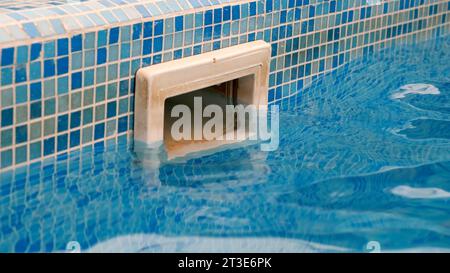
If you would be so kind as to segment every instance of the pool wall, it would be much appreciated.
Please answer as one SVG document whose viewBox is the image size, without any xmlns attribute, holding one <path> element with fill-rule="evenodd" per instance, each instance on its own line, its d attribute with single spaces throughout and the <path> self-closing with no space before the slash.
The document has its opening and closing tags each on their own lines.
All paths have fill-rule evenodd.
<svg viewBox="0 0 450 273">
<path fill-rule="evenodd" d="M 4 171 L 13 167 L 57 156 L 65 157 L 70 150 L 90 149 L 95 145 L 103 146 L 127 140 L 133 135 L 134 77 L 139 68 L 256 40 L 265 40 L 272 45 L 269 85 L 269 102 L 282 104 L 289 103 L 289 98 L 307 86 L 316 78 L 366 54 L 388 47 L 430 39 L 448 34 L 450 29 L 450 1 L 422 0 L 395 0 L 391 1 L 363 0 L 338 1 L 290 0 L 231 1 L 227 0 L 93 0 L 67 4 L 62 1 L 49 1 L 46 5 L 39 2 L 39 7 L 24 6 L 18 2 L 1 2 L 0 10 L 0 170 Z"/>
</svg>

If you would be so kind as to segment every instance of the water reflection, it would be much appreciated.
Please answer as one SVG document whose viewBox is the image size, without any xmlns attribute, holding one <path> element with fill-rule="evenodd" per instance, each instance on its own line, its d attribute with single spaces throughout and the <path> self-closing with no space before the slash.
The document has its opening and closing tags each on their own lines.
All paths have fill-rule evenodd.
<svg viewBox="0 0 450 273">
<path fill-rule="evenodd" d="M 262 152 L 259 145 L 238 146 L 177 161 L 167 161 L 162 150 L 142 149 L 127 141 L 114 145 L 98 145 L 52 160 L 0 174 L 0 252 L 63 251 L 69 241 L 78 241 L 83 250 L 98 251 L 184 251 L 207 250 L 206 245 L 218 246 L 213 250 L 237 251 L 248 249 L 266 251 L 365 251 L 368 241 L 379 241 L 384 250 L 390 251 L 423 249 L 446 250 L 450 244 L 449 198 L 428 198 L 446 195 L 450 190 L 450 140 L 446 134 L 450 115 L 448 111 L 450 39 L 387 51 L 343 67 L 332 74 L 322 77 L 296 95 L 281 102 L 280 125 L 280 148 L 272 152 Z M 408 94 L 401 98 L 392 99 L 402 86 L 418 83 L 432 85 L 439 89 L 439 94 Z M 427 198 L 407 198 L 414 196 Z"/>
</svg>

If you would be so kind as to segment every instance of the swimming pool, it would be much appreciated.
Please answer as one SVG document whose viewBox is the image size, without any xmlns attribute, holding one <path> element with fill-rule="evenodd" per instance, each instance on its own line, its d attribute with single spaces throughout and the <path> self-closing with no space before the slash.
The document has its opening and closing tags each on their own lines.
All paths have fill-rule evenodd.
<svg viewBox="0 0 450 273">
<path fill-rule="evenodd" d="M 88 149 L 2 173 L 0 204 L 0 252 L 64 252 L 69 241 L 78 241 L 82 251 L 169 252 L 187 251 L 192 252 L 366 252 L 369 242 L 375 241 L 383 251 L 450 251 L 450 98 L 450 37 L 408 46 L 399 46 L 370 54 L 314 81 L 310 86 L 281 102 L 279 150 L 263 153 L 257 145 L 238 147 L 183 161 L 160 162 L 136 154 L 131 141 Z"/>
</svg>

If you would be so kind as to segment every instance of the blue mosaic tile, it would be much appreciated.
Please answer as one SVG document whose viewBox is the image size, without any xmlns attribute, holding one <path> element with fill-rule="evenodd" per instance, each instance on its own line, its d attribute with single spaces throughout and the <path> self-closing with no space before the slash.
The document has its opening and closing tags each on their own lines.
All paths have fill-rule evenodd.
<svg viewBox="0 0 450 273">
<path fill-rule="evenodd" d="M 15 138 L 15 143 L 23 143 L 27 141 L 28 137 L 28 126 L 26 125 L 20 125 L 22 126 L 17 126 L 15 132 L 16 140 Z"/>
<path fill-rule="evenodd" d="M 70 127 L 71 129 L 79 127 L 81 124 L 81 111 L 77 111 L 77 112 L 72 113 L 70 119 Z"/>
<path fill-rule="evenodd" d="M 73 90 L 78 89 L 82 87 L 82 72 L 75 72 L 77 73 L 72 73 L 71 78 L 71 89 Z"/>
<path fill-rule="evenodd" d="M 40 99 L 41 99 L 42 95 L 42 86 L 41 82 L 35 82 L 37 83 L 32 83 L 30 86 L 30 100 L 33 101 Z"/>
<path fill-rule="evenodd" d="M 94 142 L 98 145 L 127 136 L 133 128 L 134 86 L 134 75 L 139 68 L 256 40 L 266 40 L 272 47 L 269 80 L 269 101 L 279 103 L 322 75 L 345 64 L 357 54 L 364 55 L 384 47 L 395 46 L 397 41 L 402 42 L 435 37 L 449 33 L 450 1 L 408 1 L 400 0 L 385 2 L 380 5 L 370 5 L 364 0 L 345 1 L 285 0 L 231 1 L 209 0 L 141 0 L 137 1 L 102 1 L 103 11 L 94 10 L 83 2 L 78 10 L 70 3 L 48 8 L 52 13 L 52 19 L 37 18 L 25 19 L 31 14 L 21 13 L 20 9 L 7 13 L 9 20 L 18 24 L 0 27 L 0 34 L 6 33 L 8 38 L 0 38 L 2 45 L 0 53 L 0 121 L 2 169 L 43 157 L 64 153 L 69 149 Z M 37 132 L 29 122 L 42 124 L 42 135 Z M 384 26 L 376 19 L 381 17 L 387 22 Z M 24 135 L 24 125 L 28 126 L 29 135 Z M 49 14 L 45 5 L 42 14 Z M 14 46 L 7 43 L 15 40 Z"/>
<path fill-rule="evenodd" d="M 16 63 L 19 64 L 23 64 L 28 62 L 28 46 L 19 46 L 17 49 L 17 58 Z"/>
<path fill-rule="evenodd" d="M 15 90 L 16 104 L 18 104 L 22 103 L 27 102 L 28 98 L 28 86 L 26 85 L 20 85 L 16 86 Z"/>
<path fill-rule="evenodd" d="M 177 16 L 175 19 L 175 31 L 178 32 L 183 31 L 183 27 L 184 17 L 182 16 Z"/>
<path fill-rule="evenodd" d="M 51 60 L 45 60 L 44 63 L 44 77 L 51 77 L 55 75 L 55 64 L 54 60 L 50 59 Z"/>
<path fill-rule="evenodd" d="M 30 160 L 38 159 L 41 158 L 42 154 L 42 147 L 41 142 L 30 143 Z"/>
<path fill-rule="evenodd" d="M 69 89 L 69 79 L 66 75 L 65 77 L 58 78 L 57 85 L 57 89 L 59 95 L 68 93 Z"/>
<path fill-rule="evenodd" d="M 109 33 L 109 44 L 114 44 L 118 42 L 119 38 L 119 30 L 121 30 L 117 27 L 113 28 L 112 28 Z"/>
<path fill-rule="evenodd" d="M 0 153 L 1 157 L 1 168 L 5 168 L 11 166 L 12 166 L 12 150 L 5 150 Z"/>
<path fill-rule="evenodd" d="M 164 25 L 164 21 L 162 20 L 157 20 L 153 23 L 154 27 L 154 36 L 162 35 L 163 33 Z"/>
<path fill-rule="evenodd" d="M 108 33 L 107 30 L 102 30 L 98 32 L 97 42 L 97 46 L 100 47 L 107 45 L 107 37 Z"/>
<path fill-rule="evenodd" d="M 151 21 L 149 22 L 145 22 L 143 26 L 143 36 L 144 38 L 148 38 L 152 36 L 153 30 L 153 22 Z"/>
<path fill-rule="evenodd" d="M 104 123 L 100 123 L 100 124 L 95 125 L 94 134 L 94 139 L 96 140 L 104 138 L 105 132 L 105 125 Z"/>
<path fill-rule="evenodd" d="M 42 114 L 42 108 L 41 110 L 42 104 L 41 102 L 35 102 L 30 105 L 30 119 L 33 119 L 40 118 Z"/>
<path fill-rule="evenodd" d="M 15 73 L 15 83 L 19 83 L 26 82 L 27 80 L 27 71 L 26 66 L 22 66 L 24 65 L 20 66 L 16 66 Z"/>
<path fill-rule="evenodd" d="M 13 69 L 11 68 L 4 68 L 2 69 L 1 70 L 1 84 L 2 86 L 6 86 L 12 84 L 13 80 Z"/>
<path fill-rule="evenodd" d="M 68 55 L 68 40 L 67 38 L 57 39 L 57 55 L 60 56 Z"/>
<path fill-rule="evenodd" d="M 133 40 L 137 40 L 141 38 L 142 30 L 142 24 L 140 23 L 136 24 L 134 24 L 133 27 L 132 38 Z"/>
<path fill-rule="evenodd" d="M 83 42 L 82 38 L 83 40 L 82 34 L 80 34 L 73 36 L 71 39 L 71 52 L 75 52 L 80 51 L 82 50 Z"/>
<path fill-rule="evenodd" d="M 65 57 L 57 59 L 57 75 L 60 75 L 67 74 L 69 70 L 69 59 L 68 57 Z"/>
<path fill-rule="evenodd" d="M 49 99 L 45 101 L 44 102 L 44 114 L 45 116 L 49 116 L 55 114 L 56 108 L 55 99 L 51 98 L 53 99 Z"/>
<path fill-rule="evenodd" d="M 22 26 L 24 30 L 29 36 L 30 38 L 34 38 L 42 36 L 41 35 L 39 31 L 34 24 L 35 23 L 24 23 Z"/>
<path fill-rule="evenodd" d="M 0 135 L 1 135 L 0 144 L 3 147 L 8 147 L 12 145 L 13 141 L 13 130 L 11 129 L 7 129 L 2 131 L 1 130 Z"/>
<path fill-rule="evenodd" d="M 61 134 L 63 135 L 58 135 L 57 140 L 57 151 L 59 152 L 67 150 L 68 146 L 68 134 Z"/>
<path fill-rule="evenodd" d="M 55 141 L 54 137 L 43 140 L 45 141 L 44 142 L 44 156 L 50 155 L 54 153 L 55 151 Z"/>
<path fill-rule="evenodd" d="M 71 132 L 70 135 L 70 147 L 72 148 L 80 145 L 80 132 L 79 130 L 77 131 Z"/>
<path fill-rule="evenodd" d="M 68 123 L 69 117 L 66 113 L 65 115 L 59 116 L 58 119 L 58 124 L 57 128 L 58 132 L 63 132 L 68 130 Z"/>
<path fill-rule="evenodd" d="M 39 61 L 35 62 L 30 63 L 29 68 L 30 77 L 30 81 L 37 80 L 41 79 L 42 75 L 42 69 L 41 71 L 42 63 Z"/>
</svg>

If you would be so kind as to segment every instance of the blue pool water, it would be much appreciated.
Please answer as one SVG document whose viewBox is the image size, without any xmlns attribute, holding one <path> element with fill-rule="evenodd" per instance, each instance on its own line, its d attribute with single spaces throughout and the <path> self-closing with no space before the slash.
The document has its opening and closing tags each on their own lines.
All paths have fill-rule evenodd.
<svg viewBox="0 0 450 273">
<path fill-rule="evenodd" d="M 83 251 L 114 251 L 143 252 L 203 251 L 226 252 L 231 251 L 338 252 L 342 251 L 365 252 L 369 241 L 377 241 L 382 251 L 450 251 L 450 37 L 439 40 L 382 51 L 345 66 L 313 83 L 310 87 L 284 102 L 280 116 L 280 148 L 272 152 L 262 152 L 259 145 L 238 147 L 185 161 L 159 162 L 153 152 L 135 153 L 132 143 L 114 144 L 82 151 L 1 175 L 0 216 L 0 252 L 17 252 L 65 251 L 68 241 L 78 241 Z"/>
</svg>

